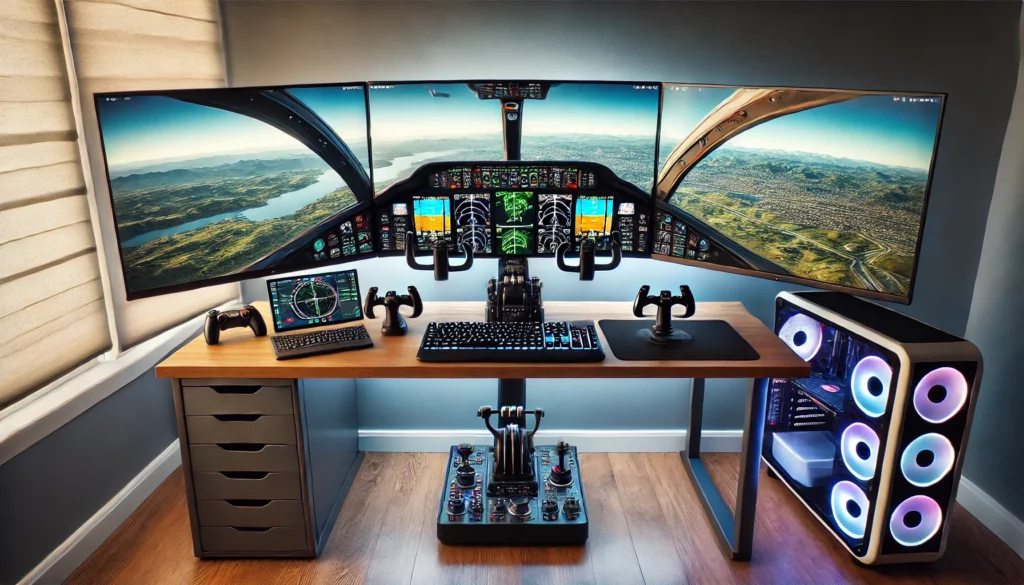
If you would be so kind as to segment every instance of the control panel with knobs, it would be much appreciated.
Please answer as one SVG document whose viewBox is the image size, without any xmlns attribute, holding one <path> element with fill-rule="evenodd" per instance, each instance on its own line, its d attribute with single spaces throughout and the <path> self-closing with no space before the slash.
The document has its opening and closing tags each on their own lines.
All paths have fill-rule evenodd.
<svg viewBox="0 0 1024 585">
<path fill-rule="evenodd" d="M 555 445 L 526 446 L 528 463 L 519 478 L 502 472 L 495 462 L 495 448 L 490 445 L 459 444 L 451 448 L 438 515 L 438 538 L 442 543 L 468 545 L 577 545 L 585 542 L 588 535 L 588 521 L 576 449 L 563 441 Z"/>
</svg>

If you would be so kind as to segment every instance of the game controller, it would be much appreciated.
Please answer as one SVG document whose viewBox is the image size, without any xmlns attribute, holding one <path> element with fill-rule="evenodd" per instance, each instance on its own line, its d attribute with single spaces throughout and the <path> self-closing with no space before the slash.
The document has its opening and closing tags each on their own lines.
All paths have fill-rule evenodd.
<svg viewBox="0 0 1024 585">
<path fill-rule="evenodd" d="M 415 286 L 408 286 L 409 295 L 397 295 L 395 291 L 389 291 L 382 297 L 377 296 L 378 287 L 371 287 L 368 291 L 363 308 L 365 316 L 371 319 L 375 318 L 373 307 L 384 305 L 386 313 L 382 328 L 382 334 L 386 336 L 397 336 L 404 335 L 407 331 L 407 325 L 403 316 L 399 311 L 399 306 L 408 306 L 413 307 L 413 313 L 408 317 L 415 318 L 421 315 L 423 308 L 420 296 Z"/>
<path fill-rule="evenodd" d="M 633 303 L 633 314 L 637 317 L 644 317 L 643 310 L 646 306 L 653 305 L 658 307 L 655 323 L 651 329 L 643 329 L 638 333 L 647 338 L 649 342 L 656 344 L 684 343 L 692 340 L 691 336 L 684 331 L 673 329 L 671 322 L 672 318 L 671 307 L 675 305 L 683 305 L 687 311 L 682 315 L 676 315 L 675 318 L 688 318 L 695 313 L 695 302 L 689 287 L 685 285 L 680 286 L 680 295 L 672 296 L 671 291 L 665 290 L 661 291 L 660 295 L 649 295 L 650 286 L 642 285 Z"/>
<path fill-rule="evenodd" d="M 220 332 L 227 329 L 241 327 L 249 327 L 257 337 L 268 335 L 265 322 L 258 310 L 249 304 L 240 309 L 221 312 L 215 309 L 209 311 L 206 316 L 204 327 L 204 335 L 206 342 L 210 345 L 218 344 L 220 337 Z"/>
</svg>

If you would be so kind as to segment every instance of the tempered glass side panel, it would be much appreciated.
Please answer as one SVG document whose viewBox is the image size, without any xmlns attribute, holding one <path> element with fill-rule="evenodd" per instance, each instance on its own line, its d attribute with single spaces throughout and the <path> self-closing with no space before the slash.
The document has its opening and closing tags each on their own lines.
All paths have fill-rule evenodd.
<svg viewBox="0 0 1024 585">
<path fill-rule="evenodd" d="M 867 522 L 872 516 L 878 492 L 882 463 L 899 366 L 895 355 L 857 335 L 828 322 L 806 314 L 785 302 L 777 309 L 775 333 L 810 364 L 812 374 L 809 378 L 772 380 L 769 391 L 763 455 L 803 499 L 856 554 L 863 554 L 869 545 L 870 529 Z"/>
</svg>

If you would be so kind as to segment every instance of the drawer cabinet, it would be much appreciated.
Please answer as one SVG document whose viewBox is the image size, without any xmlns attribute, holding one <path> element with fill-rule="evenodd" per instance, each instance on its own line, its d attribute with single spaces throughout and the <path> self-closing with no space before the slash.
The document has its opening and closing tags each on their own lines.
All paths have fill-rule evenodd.
<svg viewBox="0 0 1024 585">
<path fill-rule="evenodd" d="M 359 465 L 355 386 L 352 380 L 206 379 L 175 379 L 173 384 L 176 418 L 181 446 L 195 556 L 202 558 L 315 557 L 324 546 L 347 488 Z"/>
</svg>

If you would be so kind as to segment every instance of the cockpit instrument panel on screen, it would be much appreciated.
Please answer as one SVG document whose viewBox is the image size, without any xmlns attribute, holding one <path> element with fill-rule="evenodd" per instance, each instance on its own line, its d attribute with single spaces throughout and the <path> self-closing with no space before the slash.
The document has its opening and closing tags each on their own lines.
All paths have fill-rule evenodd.
<svg viewBox="0 0 1024 585">
<path fill-rule="evenodd" d="M 456 167 L 433 173 L 428 178 L 429 186 L 433 188 L 453 190 L 467 188 L 545 188 L 584 189 L 597 187 L 594 171 L 583 171 L 575 167 L 513 165 L 502 167 L 490 166 Z"/>
<path fill-rule="evenodd" d="M 457 255 L 470 246 L 476 256 L 553 256 L 563 242 L 570 245 L 569 254 L 577 252 L 584 239 L 594 239 L 599 254 L 610 254 L 612 237 L 620 243 L 624 255 L 644 256 L 650 253 L 649 235 L 653 206 L 649 196 L 599 165 L 548 163 L 526 165 L 509 162 L 458 166 L 429 165 L 378 200 L 377 220 L 380 226 L 380 250 L 383 255 L 397 255 L 405 252 L 405 232 L 413 232 L 417 252 L 428 252 L 438 240 L 446 242 L 451 253 Z"/>
</svg>

